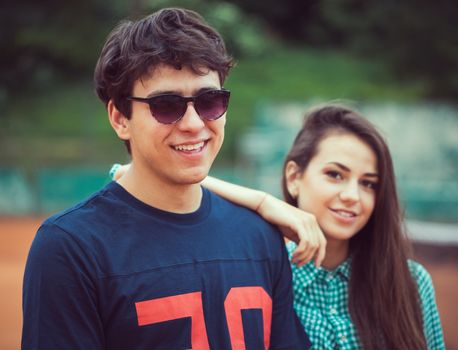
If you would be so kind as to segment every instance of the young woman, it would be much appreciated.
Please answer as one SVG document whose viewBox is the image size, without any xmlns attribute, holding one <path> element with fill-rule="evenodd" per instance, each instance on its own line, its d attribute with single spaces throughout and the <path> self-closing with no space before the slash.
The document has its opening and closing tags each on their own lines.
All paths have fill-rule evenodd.
<svg viewBox="0 0 458 350">
<path fill-rule="evenodd" d="M 204 182 L 205 186 L 232 201 L 258 211 L 266 220 L 283 226 L 290 236 L 299 235 L 302 248 L 296 252 L 295 261 L 302 262 L 315 256 L 315 263 L 292 265 L 295 296 L 295 308 L 313 344 L 313 349 L 397 349 L 402 350 L 445 349 L 431 278 L 421 265 L 409 259 L 409 245 L 404 233 L 402 212 L 398 198 L 391 156 L 386 143 L 374 126 L 357 113 L 344 106 L 329 105 L 310 111 L 285 160 L 282 183 L 284 197 L 287 203 L 296 208 L 286 209 L 284 203 L 264 193 L 209 178 Z M 327 244 L 314 225 L 314 218 L 325 235 Z M 294 251 L 294 243 L 287 243 L 289 252 Z M 307 226 L 309 238 L 301 225 Z"/>
</svg>

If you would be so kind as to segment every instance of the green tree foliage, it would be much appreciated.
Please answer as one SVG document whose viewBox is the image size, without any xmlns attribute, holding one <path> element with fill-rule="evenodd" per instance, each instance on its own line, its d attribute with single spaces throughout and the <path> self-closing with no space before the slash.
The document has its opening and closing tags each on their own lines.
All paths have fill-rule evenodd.
<svg viewBox="0 0 458 350">
<path fill-rule="evenodd" d="M 456 22 L 458 15 L 458 3 L 453 0 L 380 1 L 374 0 L 343 0 L 339 1 L 325 0 L 322 5 L 321 12 L 326 22 L 345 34 L 344 39 L 345 46 L 372 57 L 378 57 L 390 63 L 400 79 L 415 79 L 423 83 L 426 96 L 436 98 L 447 98 L 452 99 L 458 97 L 458 33 Z"/>
<path fill-rule="evenodd" d="M 216 28 L 220 32 L 224 39 L 229 52 L 237 58 L 258 56 L 266 52 L 274 39 L 268 36 L 263 17 L 248 15 L 237 5 L 231 2 L 214 0 L 177 0 L 173 1 L 167 0 L 144 0 L 142 5 L 143 7 L 143 13 L 150 13 L 164 7 L 182 7 L 192 9 L 201 14 L 209 24 Z"/>
<path fill-rule="evenodd" d="M 320 6 L 321 0 L 287 0 L 283 1 L 273 0 L 265 0 L 261 1 L 253 0 L 229 0 L 233 3 L 237 5 L 252 16 L 261 17 L 274 31 L 278 35 L 285 41 L 299 43 L 303 42 L 312 43 L 327 42 L 332 36 L 322 21 L 322 17 L 320 11 Z"/>
<path fill-rule="evenodd" d="M 28 87 L 41 87 L 61 79 L 73 79 L 82 75 L 86 77 L 90 76 L 98 53 L 109 28 L 113 26 L 120 14 L 125 11 L 122 6 L 122 2 L 111 1 L 107 7 L 107 2 L 99 0 L 72 0 L 68 1 L 50 0 L 35 1 L 31 0 L 9 1 L 9 5 L 0 7 L 0 21 L 2 28 L 0 32 L 0 73 L 2 77 L 0 84 L 0 90 L 3 96 L 10 93 L 22 91 Z"/>
<path fill-rule="evenodd" d="M 95 63 L 107 34 L 121 19 L 142 17 L 162 7 L 179 6 L 196 10 L 222 33 L 230 51 L 240 63 L 226 83 L 226 87 L 233 90 L 223 159 L 227 160 L 236 157 L 238 136 L 252 121 L 259 101 L 309 100 L 313 98 L 337 98 L 414 100 L 420 95 L 418 85 L 394 82 L 384 62 L 391 62 L 402 73 L 402 77 L 420 76 L 437 96 L 449 96 L 457 87 L 448 83 L 453 80 L 457 45 L 450 45 L 457 40 L 450 25 L 454 8 L 439 10 L 450 14 L 434 22 L 435 29 L 426 29 L 420 25 L 432 26 L 433 20 L 425 20 L 431 6 L 419 0 L 419 5 L 424 7 L 421 17 L 409 2 L 400 5 L 391 1 L 378 3 L 374 0 L 286 0 L 282 1 L 232 0 L 113 0 L 109 2 L 101 0 L 19 0 L 0 7 L 0 77 L 0 150 L 0 163 L 24 163 L 33 168 L 36 164 L 91 161 L 98 164 L 102 159 L 118 160 L 125 154 L 122 144 L 115 139 L 106 119 L 106 112 L 91 90 L 91 78 Z M 349 48 L 365 53 L 362 59 L 341 51 Z M 436 0 L 451 5 L 448 0 Z M 435 88 L 431 79 L 437 79 Z"/>
<path fill-rule="evenodd" d="M 407 0 L 403 1 L 385 0 L 286 0 L 282 1 L 270 0 L 259 1 L 255 0 L 230 0 L 254 15 L 261 16 L 282 39 L 301 45 L 306 44 L 321 47 L 338 47 L 351 50 L 367 57 L 384 61 L 389 64 L 400 80 L 414 80 L 423 85 L 425 97 L 440 98 L 455 100 L 458 95 L 458 32 L 456 23 L 458 16 L 458 3 L 454 0 Z"/>
<path fill-rule="evenodd" d="M 67 1 L 51 0 L 21 0 L 0 8 L 0 22 L 2 27 L 0 33 L 0 73 L 2 77 L 0 84 L 0 101 L 9 95 L 31 87 L 35 90 L 62 80 L 70 80 L 90 77 L 97 58 L 106 36 L 116 23 L 125 18 L 136 18 L 144 16 L 162 7 L 179 6 L 194 9 L 199 12 L 222 33 L 226 40 L 229 49 L 235 56 L 254 55 L 262 53 L 268 41 L 259 21 L 250 19 L 236 6 L 228 2 L 195 0 L 179 0 L 174 2 L 161 0 L 134 0 L 130 1 L 114 0 L 108 2 L 101 0 L 71 0 Z"/>
</svg>

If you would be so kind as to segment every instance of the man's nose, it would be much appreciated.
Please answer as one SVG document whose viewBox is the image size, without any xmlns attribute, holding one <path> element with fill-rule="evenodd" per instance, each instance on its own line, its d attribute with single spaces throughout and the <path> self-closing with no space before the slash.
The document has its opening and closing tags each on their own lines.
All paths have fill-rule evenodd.
<svg viewBox="0 0 458 350">
<path fill-rule="evenodd" d="M 183 131 L 192 132 L 196 132 L 200 130 L 204 127 L 205 127 L 205 122 L 201 119 L 196 110 L 194 106 L 193 102 L 188 102 L 186 111 L 182 118 L 181 119 L 177 124 L 178 128 Z"/>
</svg>

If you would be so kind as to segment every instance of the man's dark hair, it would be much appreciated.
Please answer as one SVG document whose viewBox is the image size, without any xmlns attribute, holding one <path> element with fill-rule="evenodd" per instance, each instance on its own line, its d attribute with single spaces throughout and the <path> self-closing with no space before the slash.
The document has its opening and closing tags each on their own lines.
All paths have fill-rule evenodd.
<svg viewBox="0 0 458 350">
<path fill-rule="evenodd" d="M 197 74 L 206 74 L 208 69 L 218 72 L 220 81 L 222 86 L 233 64 L 233 60 L 226 51 L 224 42 L 220 34 L 207 24 L 199 14 L 190 10 L 175 8 L 167 8 L 158 11 L 138 21 L 123 21 L 110 33 L 100 55 L 95 69 L 94 78 L 95 89 L 99 98 L 107 105 L 111 99 L 116 108 L 128 118 L 130 118 L 131 110 L 131 102 L 125 99 L 131 94 L 134 82 L 162 63 L 180 69 L 187 66 Z"/>
</svg>

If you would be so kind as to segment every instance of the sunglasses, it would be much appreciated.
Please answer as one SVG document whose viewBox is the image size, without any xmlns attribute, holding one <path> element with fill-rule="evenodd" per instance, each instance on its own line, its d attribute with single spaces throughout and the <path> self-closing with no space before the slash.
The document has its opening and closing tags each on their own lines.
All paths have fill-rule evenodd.
<svg viewBox="0 0 458 350">
<path fill-rule="evenodd" d="M 159 123 L 166 124 L 172 124 L 177 122 L 183 117 L 186 112 L 189 102 L 192 102 L 197 113 L 201 119 L 210 121 L 218 119 L 227 111 L 230 94 L 230 91 L 222 89 L 220 90 L 209 90 L 201 93 L 195 96 L 185 97 L 174 94 L 163 94 L 147 98 L 137 97 L 127 97 L 127 100 L 142 102 L 148 104 L 152 115 Z"/>
</svg>

